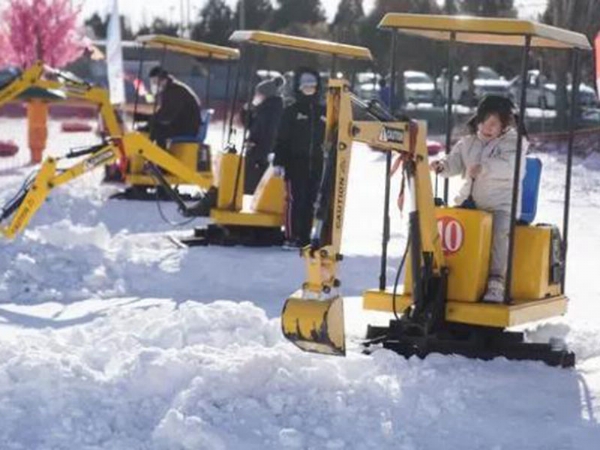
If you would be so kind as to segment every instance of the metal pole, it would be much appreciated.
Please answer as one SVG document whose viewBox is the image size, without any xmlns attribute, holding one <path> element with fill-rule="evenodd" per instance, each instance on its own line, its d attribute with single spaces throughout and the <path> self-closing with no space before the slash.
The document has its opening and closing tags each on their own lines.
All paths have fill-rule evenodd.
<svg viewBox="0 0 600 450">
<path fill-rule="evenodd" d="M 185 20 L 184 5 L 184 1 L 182 0 L 180 0 L 180 10 L 181 30 L 181 37 L 185 38 L 186 34 L 185 29 Z"/>
<path fill-rule="evenodd" d="M 254 82 L 256 75 L 256 68 L 259 58 L 259 52 L 261 48 L 258 45 L 253 53 L 250 46 L 246 45 L 246 52 L 249 56 L 248 61 L 248 72 L 246 78 L 246 105 L 250 108 L 254 94 Z M 244 145 L 246 140 L 249 129 L 248 125 L 248 121 L 244 121 L 243 126 L 243 134 L 242 153 L 245 154 L 245 149 Z"/>
<path fill-rule="evenodd" d="M 240 13 L 240 22 L 239 27 L 240 25 L 240 30 L 244 30 L 245 29 L 246 17 L 245 0 L 241 0 L 239 1 Z"/>
<path fill-rule="evenodd" d="M 513 258 L 517 209 L 520 192 L 521 176 L 520 178 L 523 137 L 523 131 L 525 127 L 526 101 L 526 83 L 529 59 L 529 54 L 531 46 L 531 36 L 525 36 L 525 44 L 523 50 L 521 72 L 521 81 L 519 112 L 519 122 L 517 125 L 517 142 L 515 168 L 513 179 L 513 186 L 511 208 L 507 269 L 505 282 L 504 303 L 511 303 L 511 289 L 513 266 L 512 262 Z"/>
<path fill-rule="evenodd" d="M 330 79 L 336 79 L 337 63 L 337 55 L 334 54 L 332 58 L 332 61 L 330 75 Z"/>
<path fill-rule="evenodd" d="M 565 291 L 566 273 L 566 262 L 568 243 L 568 235 L 570 204 L 571 182 L 574 137 L 579 99 L 579 81 L 580 77 L 579 70 L 579 64 L 580 54 L 577 48 L 572 50 L 572 78 L 571 99 L 567 161 L 564 205 L 563 228 L 563 243 L 562 254 L 564 266 L 562 276 L 562 290 Z"/>
<path fill-rule="evenodd" d="M 155 117 L 158 105 L 158 92 L 154 99 L 152 118 L 149 125 L 149 135 L 152 140 L 153 136 L 155 127 Z M 163 50 L 161 58 L 160 66 L 162 70 L 164 70 L 167 52 L 167 48 L 166 45 L 163 45 Z"/>
<path fill-rule="evenodd" d="M 247 100 L 248 114 L 250 113 L 249 109 L 253 96 L 253 83 L 256 70 L 255 66 L 259 58 L 258 52 L 260 47 L 256 48 L 256 53 L 252 54 L 249 45 L 245 45 L 242 50 L 248 55 L 248 74 L 246 78 L 247 86 L 247 93 L 246 91 Z M 246 143 L 248 131 L 248 120 L 244 120 L 243 123 L 242 146 L 241 146 L 239 162 L 237 167 L 232 204 L 230 209 L 235 211 L 238 195 L 238 187 L 240 183 L 241 175 L 244 168 L 244 159 L 246 152 Z"/>
<path fill-rule="evenodd" d="M 223 118 L 222 135 L 221 147 L 224 148 L 225 144 L 225 139 L 226 129 L 228 118 L 228 114 L 229 112 L 227 106 L 229 98 L 230 85 L 231 71 L 231 67 L 233 63 L 231 61 L 227 61 L 226 89 L 225 92 L 225 99 L 224 103 L 226 107 L 225 113 Z"/>
<path fill-rule="evenodd" d="M 391 182 L 390 180 L 392 156 L 391 152 L 386 152 L 385 187 L 384 203 L 383 222 L 382 251 L 381 256 L 379 283 L 379 290 L 384 291 L 386 287 L 387 254 L 390 231 L 390 215 L 389 211 Z M 396 57 L 396 32 L 392 30 L 391 55 L 391 63 L 390 72 L 391 76 L 390 85 L 390 104 L 394 106 L 395 96 L 395 91 L 397 64 Z"/>
<path fill-rule="evenodd" d="M 205 98 L 206 108 L 207 110 L 210 106 L 210 97 L 211 77 L 211 69 L 212 65 L 210 59 L 211 59 L 213 54 L 209 53 L 207 63 L 207 72 L 206 89 Z"/>
<path fill-rule="evenodd" d="M 241 60 L 236 66 L 236 79 L 234 89 L 234 94 L 232 99 L 230 111 L 229 122 L 228 144 L 231 144 L 231 142 L 233 131 L 233 122 L 238 99 L 240 82 L 241 77 L 244 66 Z"/>
<path fill-rule="evenodd" d="M 145 43 L 140 46 L 139 56 L 140 60 L 139 62 L 137 78 L 138 82 L 142 82 L 142 72 L 144 57 Z M 135 117 L 137 112 L 139 97 L 139 87 L 136 87 L 135 91 L 134 106 L 133 116 L 132 123 L 132 129 L 135 128 L 136 121 Z"/>
<path fill-rule="evenodd" d="M 456 33 L 451 31 L 448 47 L 447 76 L 446 124 L 446 144 L 445 152 L 447 156 L 451 150 L 452 140 L 453 116 L 453 90 L 454 80 L 453 67 L 454 49 L 456 41 Z M 444 177 L 444 202 L 447 206 L 449 197 L 449 179 Z"/>
</svg>

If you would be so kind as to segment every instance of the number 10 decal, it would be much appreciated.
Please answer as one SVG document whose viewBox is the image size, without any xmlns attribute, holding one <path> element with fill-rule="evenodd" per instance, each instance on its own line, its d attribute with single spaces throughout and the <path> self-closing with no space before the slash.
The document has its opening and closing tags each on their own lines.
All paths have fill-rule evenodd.
<svg viewBox="0 0 600 450">
<path fill-rule="evenodd" d="M 464 229 L 461 223 L 451 217 L 444 216 L 437 219 L 438 234 L 440 235 L 443 251 L 446 256 L 451 255 L 459 251 L 462 247 L 464 240 Z"/>
</svg>

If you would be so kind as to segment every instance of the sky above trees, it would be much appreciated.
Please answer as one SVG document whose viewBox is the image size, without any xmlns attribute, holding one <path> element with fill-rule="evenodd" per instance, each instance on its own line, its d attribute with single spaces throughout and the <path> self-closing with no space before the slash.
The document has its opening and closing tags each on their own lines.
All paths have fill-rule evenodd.
<svg viewBox="0 0 600 450">
<path fill-rule="evenodd" d="M 170 21 L 179 21 L 181 16 L 181 0 L 163 0 L 159 1 L 137 0 L 119 0 L 121 13 L 129 18 L 133 29 L 137 29 L 141 25 L 152 22 L 153 18 L 158 16 Z M 515 4 L 519 10 L 520 15 L 528 17 L 534 16 L 544 10 L 547 0 L 516 0 Z M 83 17 L 89 17 L 95 12 L 99 12 L 103 17 L 108 11 L 110 2 L 106 0 L 78 0 L 82 5 Z M 329 21 L 333 19 L 337 10 L 339 0 L 321 0 Z M 191 14 L 193 20 L 207 1 L 203 0 L 189 0 L 192 8 Z M 364 0 L 364 9 L 367 14 L 372 8 L 375 0 Z M 226 0 L 233 9 L 238 0 Z M 183 0 L 184 10 L 187 0 Z"/>
<path fill-rule="evenodd" d="M 134 29 L 143 24 L 145 19 L 149 24 L 155 16 L 160 16 L 166 19 L 178 21 L 181 16 L 181 0 L 163 0 L 159 1 L 137 0 L 120 0 L 119 3 L 121 14 L 128 16 L 132 23 Z M 83 17 L 89 17 L 95 12 L 99 12 L 102 16 L 109 11 L 109 6 L 110 2 L 107 0 L 79 0 L 83 7 Z M 339 0 L 320 0 L 325 9 L 328 19 L 332 20 L 335 15 L 338 6 Z M 207 1 L 204 0 L 189 0 L 192 7 L 192 20 Z M 374 0 L 364 0 L 365 11 L 368 12 L 372 7 Z M 233 9 L 238 0 L 225 0 Z M 183 0 L 184 6 L 188 0 Z"/>
</svg>

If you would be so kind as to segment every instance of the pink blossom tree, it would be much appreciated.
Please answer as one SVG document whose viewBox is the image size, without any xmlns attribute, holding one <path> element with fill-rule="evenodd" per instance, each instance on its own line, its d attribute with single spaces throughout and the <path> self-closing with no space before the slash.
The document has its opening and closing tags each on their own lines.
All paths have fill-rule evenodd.
<svg viewBox="0 0 600 450">
<path fill-rule="evenodd" d="M 78 58 L 85 49 L 84 39 L 77 24 L 80 8 L 72 6 L 71 0 L 9 0 L 8 7 L 1 13 L 0 38 L 0 63 L 14 65 L 25 68 L 40 60 L 53 67 L 61 67 Z"/>
</svg>

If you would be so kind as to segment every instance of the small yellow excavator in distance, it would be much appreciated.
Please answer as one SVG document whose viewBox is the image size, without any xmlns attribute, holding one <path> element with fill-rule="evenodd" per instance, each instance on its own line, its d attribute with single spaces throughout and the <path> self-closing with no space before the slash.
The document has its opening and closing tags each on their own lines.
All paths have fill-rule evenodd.
<svg viewBox="0 0 600 450">
<path fill-rule="evenodd" d="M 148 50 L 161 51 L 163 64 L 168 68 L 167 59 L 168 54 L 182 55 L 192 58 L 201 59 L 207 63 L 208 70 L 206 78 L 206 93 L 201 114 L 202 126 L 198 136 L 177 136 L 170 139 L 167 151 L 187 167 L 192 168 L 203 178 L 204 182 L 197 186 L 203 191 L 208 190 L 214 183 L 211 148 L 207 143 L 203 142 L 212 113 L 210 106 L 210 95 L 211 65 L 215 63 L 232 64 L 238 61 L 240 53 L 237 49 L 164 35 L 142 35 L 135 39 L 141 47 L 140 72 L 144 61 L 144 56 Z M 156 189 L 162 192 L 163 183 L 174 186 L 189 184 L 189 180 L 175 172 L 169 172 L 164 174 L 163 180 L 159 180 L 146 166 L 146 162 L 143 154 L 133 154 L 128 159 L 128 163 L 123 175 L 123 181 L 127 187 L 126 191 L 114 197 L 125 199 L 156 199 L 156 194 L 148 191 Z M 136 94 L 135 111 L 138 106 Z M 230 87 L 228 78 L 225 86 Z M 229 77 L 230 69 L 227 72 Z"/>
<path fill-rule="evenodd" d="M 534 204 L 539 186 L 539 174 L 527 169 L 522 185 L 519 178 L 522 149 L 523 127 L 519 126 L 515 160 L 508 265 L 504 303 L 482 303 L 488 276 L 491 249 L 492 215 L 482 210 L 447 207 L 447 187 L 442 204 L 434 200 L 426 146 L 426 125 L 404 118 L 400 121 L 381 108 L 370 107 L 365 110 L 374 120 L 370 122 L 355 121 L 352 114 L 359 109 L 345 82 L 331 81 L 328 90 L 324 169 L 315 207 L 311 243 L 302 252 L 307 268 L 307 278 L 301 289 L 286 300 L 282 314 L 282 333 L 302 350 L 343 356 L 346 352 L 342 298 L 337 291 L 341 284 L 337 276 L 337 265 L 342 259 L 340 247 L 352 141 L 363 142 L 388 154 L 380 287 L 363 292 L 363 308 L 394 314 L 387 327 L 369 327 L 365 346 L 379 344 L 404 356 L 425 357 L 428 353 L 457 354 L 487 360 L 499 356 L 517 360 L 538 360 L 553 366 L 569 367 L 575 364 L 575 355 L 558 339 L 545 343 L 526 343 L 525 334 L 508 328 L 566 314 L 568 299 L 565 294 L 566 262 L 573 149 L 573 119 L 571 125 L 567 159 L 563 229 L 547 224 L 532 225 L 536 213 L 517 216 L 518 195 L 525 201 L 530 173 L 537 177 Z M 525 80 L 530 52 L 533 47 L 572 50 L 574 86 L 579 86 L 579 53 L 592 49 L 587 38 L 581 34 L 525 20 L 402 14 L 390 13 L 383 18 L 380 27 L 392 31 L 392 80 L 396 75 L 395 57 L 397 32 L 446 41 L 520 47 L 523 52 L 522 75 Z M 389 180 L 392 152 L 399 154 L 410 200 L 410 206 L 407 244 L 393 287 L 385 284 L 386 251 L 389 238 Z M 449 56 L 448 118 L 451 124 L 452 60 Z M 525 117 L 526 83 L 522 83 L 519 105 L 520 121 Z M 571 93 L 571 118 L 577 108 L 578 94 L 575 88 Z M 449 126 L 447 140 L 447 153 L 450 146 Z M 404 285 L 398 284 L 404 272 Z"/>
<path fill-rule="evenodd" d="M 12 216 L 12 220 L 5 226 L 0 225 L 0 233 L 8 238 L 13 238 L 24 229 L 48 196 L 51 190 L 98 167 L 133 158 L 144 158 L 157 180 L 164 180 L 164 175 L 159 167 L 168 173 L 175 174 L 186 183 L 208 189 L 212 184 L 212 175 L 195 171 L 196 167 L 190 167 L 179 159 L 150 141 L 146 135 L 136 132 L 124 132 L 121 124 L 110 102 L 107 91 L 77 78 L 70 74 L 46 67 L 40 62 L 17 74 L 0 89 L 0 105 L 13 99 L 30 88 L 37 88 L 50 91 L 61 97 L 80 100 L 98 105 L 100 115 L 104 123 L 107 134 L 102 143 L 74 151 L 61 158 L 48 157 L 42 163 L 34 178 L 26 182 L 20 190 L 0 211 L 0 224 Z M 67 169 L 57 167 L 59 160 L 75 159 L 79 161 Z"/>
</svg>

